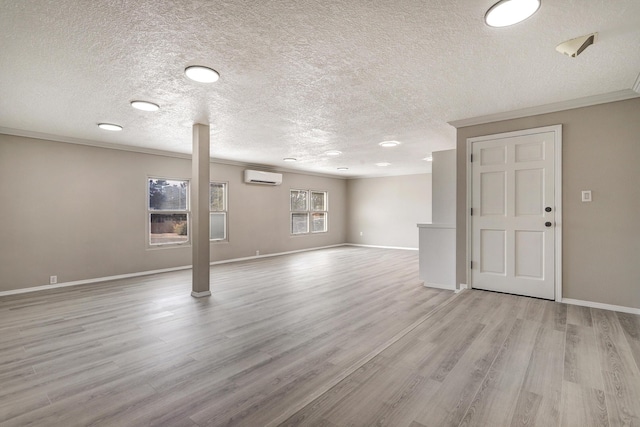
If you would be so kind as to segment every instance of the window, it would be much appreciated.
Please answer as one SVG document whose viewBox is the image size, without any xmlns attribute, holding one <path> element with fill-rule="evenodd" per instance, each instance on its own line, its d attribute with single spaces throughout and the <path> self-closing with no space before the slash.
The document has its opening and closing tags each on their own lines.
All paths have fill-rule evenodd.
<svg viewBox="0 0 640 427">
<path fill-rule="evenodd" d="M 170 180 L 158 178 L 149 178 L 148 203 L 149 233 L 149 245 L 183 244 L 189 242 L 189 180 Z"/>
<path fill-rule="evenodd" d="M 300 234 L 326 232 L 327 230 L 328 209 L 327 204 L 327 192 L 306 190 L 290 190 L 291 231 L 291 234 Z"/>
<path fill-rule="evenodd" d="M 215 182 L 211 182 L 210 185 L 210 240 L 219 241 L 228 239 L 226 231 L 227 227 L 227 183 Z"/>
</svg>

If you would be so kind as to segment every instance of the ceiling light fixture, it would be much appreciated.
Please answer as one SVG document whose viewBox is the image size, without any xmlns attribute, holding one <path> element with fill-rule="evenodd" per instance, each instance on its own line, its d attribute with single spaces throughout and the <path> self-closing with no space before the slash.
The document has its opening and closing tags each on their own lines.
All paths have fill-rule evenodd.
<svg viewBox="0 0 640 427">
<path fill-rule="evenodd" d="M 325 152 L 325 155 L 330 156 L 338 156 L 342 154 L 342 152 L 337 150 L 333 150 Z"/>
<path fill-rule="evenodd" d="M 137 100 L 133 100 L 135 101 L 131 101 L 130 105 L 134 108 L 144 111 L 156 111 L 160 108 L 158 104 L 153 103 L 145 101 Z"/>
<path fill-rule="evenodd" d="M 283 161 L 288 162 L 294 162 L 298 160 L 296 158 L 286 157 L 288 158 L 284 158 Z"/>
<path fill-rule="evenodd" d="M 486 24 L 492 27 L 506 27 L 523 21 L 531 16 L 539 9 L 542 0 L 500 0 L 489 9 L 485 15 L 485 20 Z"/>
<path fill-rule="evenodd" d="M 119 125 L 107 123 L 99 123 L 98 126 L 101 129 L 111 131 L 119 131 L 123 130 L 123 127 Z"/>
<path fill-rule="evenodd" d="M 338 167 L 337 170 L 342 171 L 346 171 L 350 169 L 347 167 Z"/>
<path fill-rule="evenodd" d="M 400 143 L 399 141 L 391 140 L 389 141 L 384 141 L 379 143 L 380 146 L 383 147 L 387 148 L 388 147 L 395 147 L 399 145 L 400 145 Z"/>
<path fill-rule="evenodd" d="M 212 83 L 217 81 L 220 77 L 219 73 L 211 68 L 204 66 L 194 65 L 196 66 L 190 66 L 185 69 L 185 75 L 192 80 L 203 83 Z"/>
<path fill-rule="evenodd" d="M 434 160 L 433 159 L 432 155 L 430 155 L 426 157 L 422 160 L 430 162 Z"/>
<path fill-rule="evenodd" d="M 386 167 L 391 165 L 391 163 L 385 162 L 378 162 L 380 163 L 376 163 L 375 165 L 381 167 Z"/>
</svg>

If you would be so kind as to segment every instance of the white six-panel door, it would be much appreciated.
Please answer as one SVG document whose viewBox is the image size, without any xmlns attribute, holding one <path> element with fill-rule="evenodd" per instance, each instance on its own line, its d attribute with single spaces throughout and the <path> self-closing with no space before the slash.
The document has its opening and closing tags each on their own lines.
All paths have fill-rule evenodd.
<svg viewBox="0 0 640 427">
<path fill-rule="evenodd" d="M 555 201 L 555 132 L 544 132 L 482 140 L 471 144 L 473 156 L 471 166 L 472 177 L 471 247 L 471 287 L 555 300 L 555 215 L 557 207 Z"/>
</svg>

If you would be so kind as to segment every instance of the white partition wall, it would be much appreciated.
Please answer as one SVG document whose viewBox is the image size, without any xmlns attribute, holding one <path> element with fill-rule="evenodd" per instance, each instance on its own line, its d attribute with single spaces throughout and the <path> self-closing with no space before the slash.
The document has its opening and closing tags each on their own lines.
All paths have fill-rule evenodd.
<svg viewBox="0 0 640 427">
<path fill-rule="evenodd" d="M 456 248 L 455 244 L 456 238 L 455 218 L 456 212 L 456 150 L 447 150 L 433 153 L 432 178 L 432 211 L 433 223 L 425 224 L 418 224 L 419 232 L 419 255 L 420 277 L 424 282 L 424 286 L 456 290 L 455 264 Z"/>
</svg>

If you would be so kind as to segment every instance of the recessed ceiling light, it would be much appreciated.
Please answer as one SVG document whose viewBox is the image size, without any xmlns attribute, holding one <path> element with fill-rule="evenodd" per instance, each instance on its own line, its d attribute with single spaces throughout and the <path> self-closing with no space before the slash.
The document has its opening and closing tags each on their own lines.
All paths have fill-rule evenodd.
<svg viewBox="0 0 640 427">
<path fill-rule="evenodd" d="M 149 111 L 156 111 L 160 108 L 157 104 L 145 101 L 135 100 L 130 103 L 132 107 L 138 109 L 138 110 Z"/>
<path fill-rule="evenodd" d="M 190 66 L 185 69 L 185 75 L 192 80 L 203 83 L 212 83 L 217 81 L 220 77 L 218 72 L 209 67 L 201 66 L 195 65 L 197 66 Z"/>
<path fill-rule="evenodd" d="M 330 156 L 338 156 L 342 154 L 342 152 L 337 150 L 333 150 L 325 152 L 325 155 Z"/>
<path fill-rule="evenodd" d="M 400 145 L 400 143 L 399 141 L 391 140 L 389 141 L 384 141 L 379 143 L 380 146 L 383 147 L 394 147 Z"/>
<path fill-rule="evenodd" d="M 114 124 L 106 123 L 99 123 L 98 126 L 101 129 L 111 131 L 120 131 L 124 128 L 122 126 Z"/>
<path fill-rule="evenodd" d="M 298 160 L 295 158 L 287 157 L 289 158 L 284 158 L 283 161 L 288 162 L 294 162 Z"/>
<path fill-rule="evenodd" d="M 540 7 L 541 0 L 500 0 L 489 9 L 485 15 L 485 22 L 492 27 L 503 27 L 513 25 L 522 21 L 523 21 L 533 15 Z"/>
<path fill-rule="evenodd" d="M 392 165 L 390 164 L 392 163 L 384 162 L 378 162 L 380 163 L 376 163 L 375 165 L 380 167 L 384 167 Z"/>
<path fill-rule="evenodd" d="M 426 161 L 430 161 L 429 162 L 433 161 L 433 157 L 430 155 L 426 157 L 422 160 Z"/>
<path fill-rule="evenodd" d="M 337 170 L 342 171 L 346 171 L 350 169 L 347 167 L 338 167 Z"/>
</svg>

